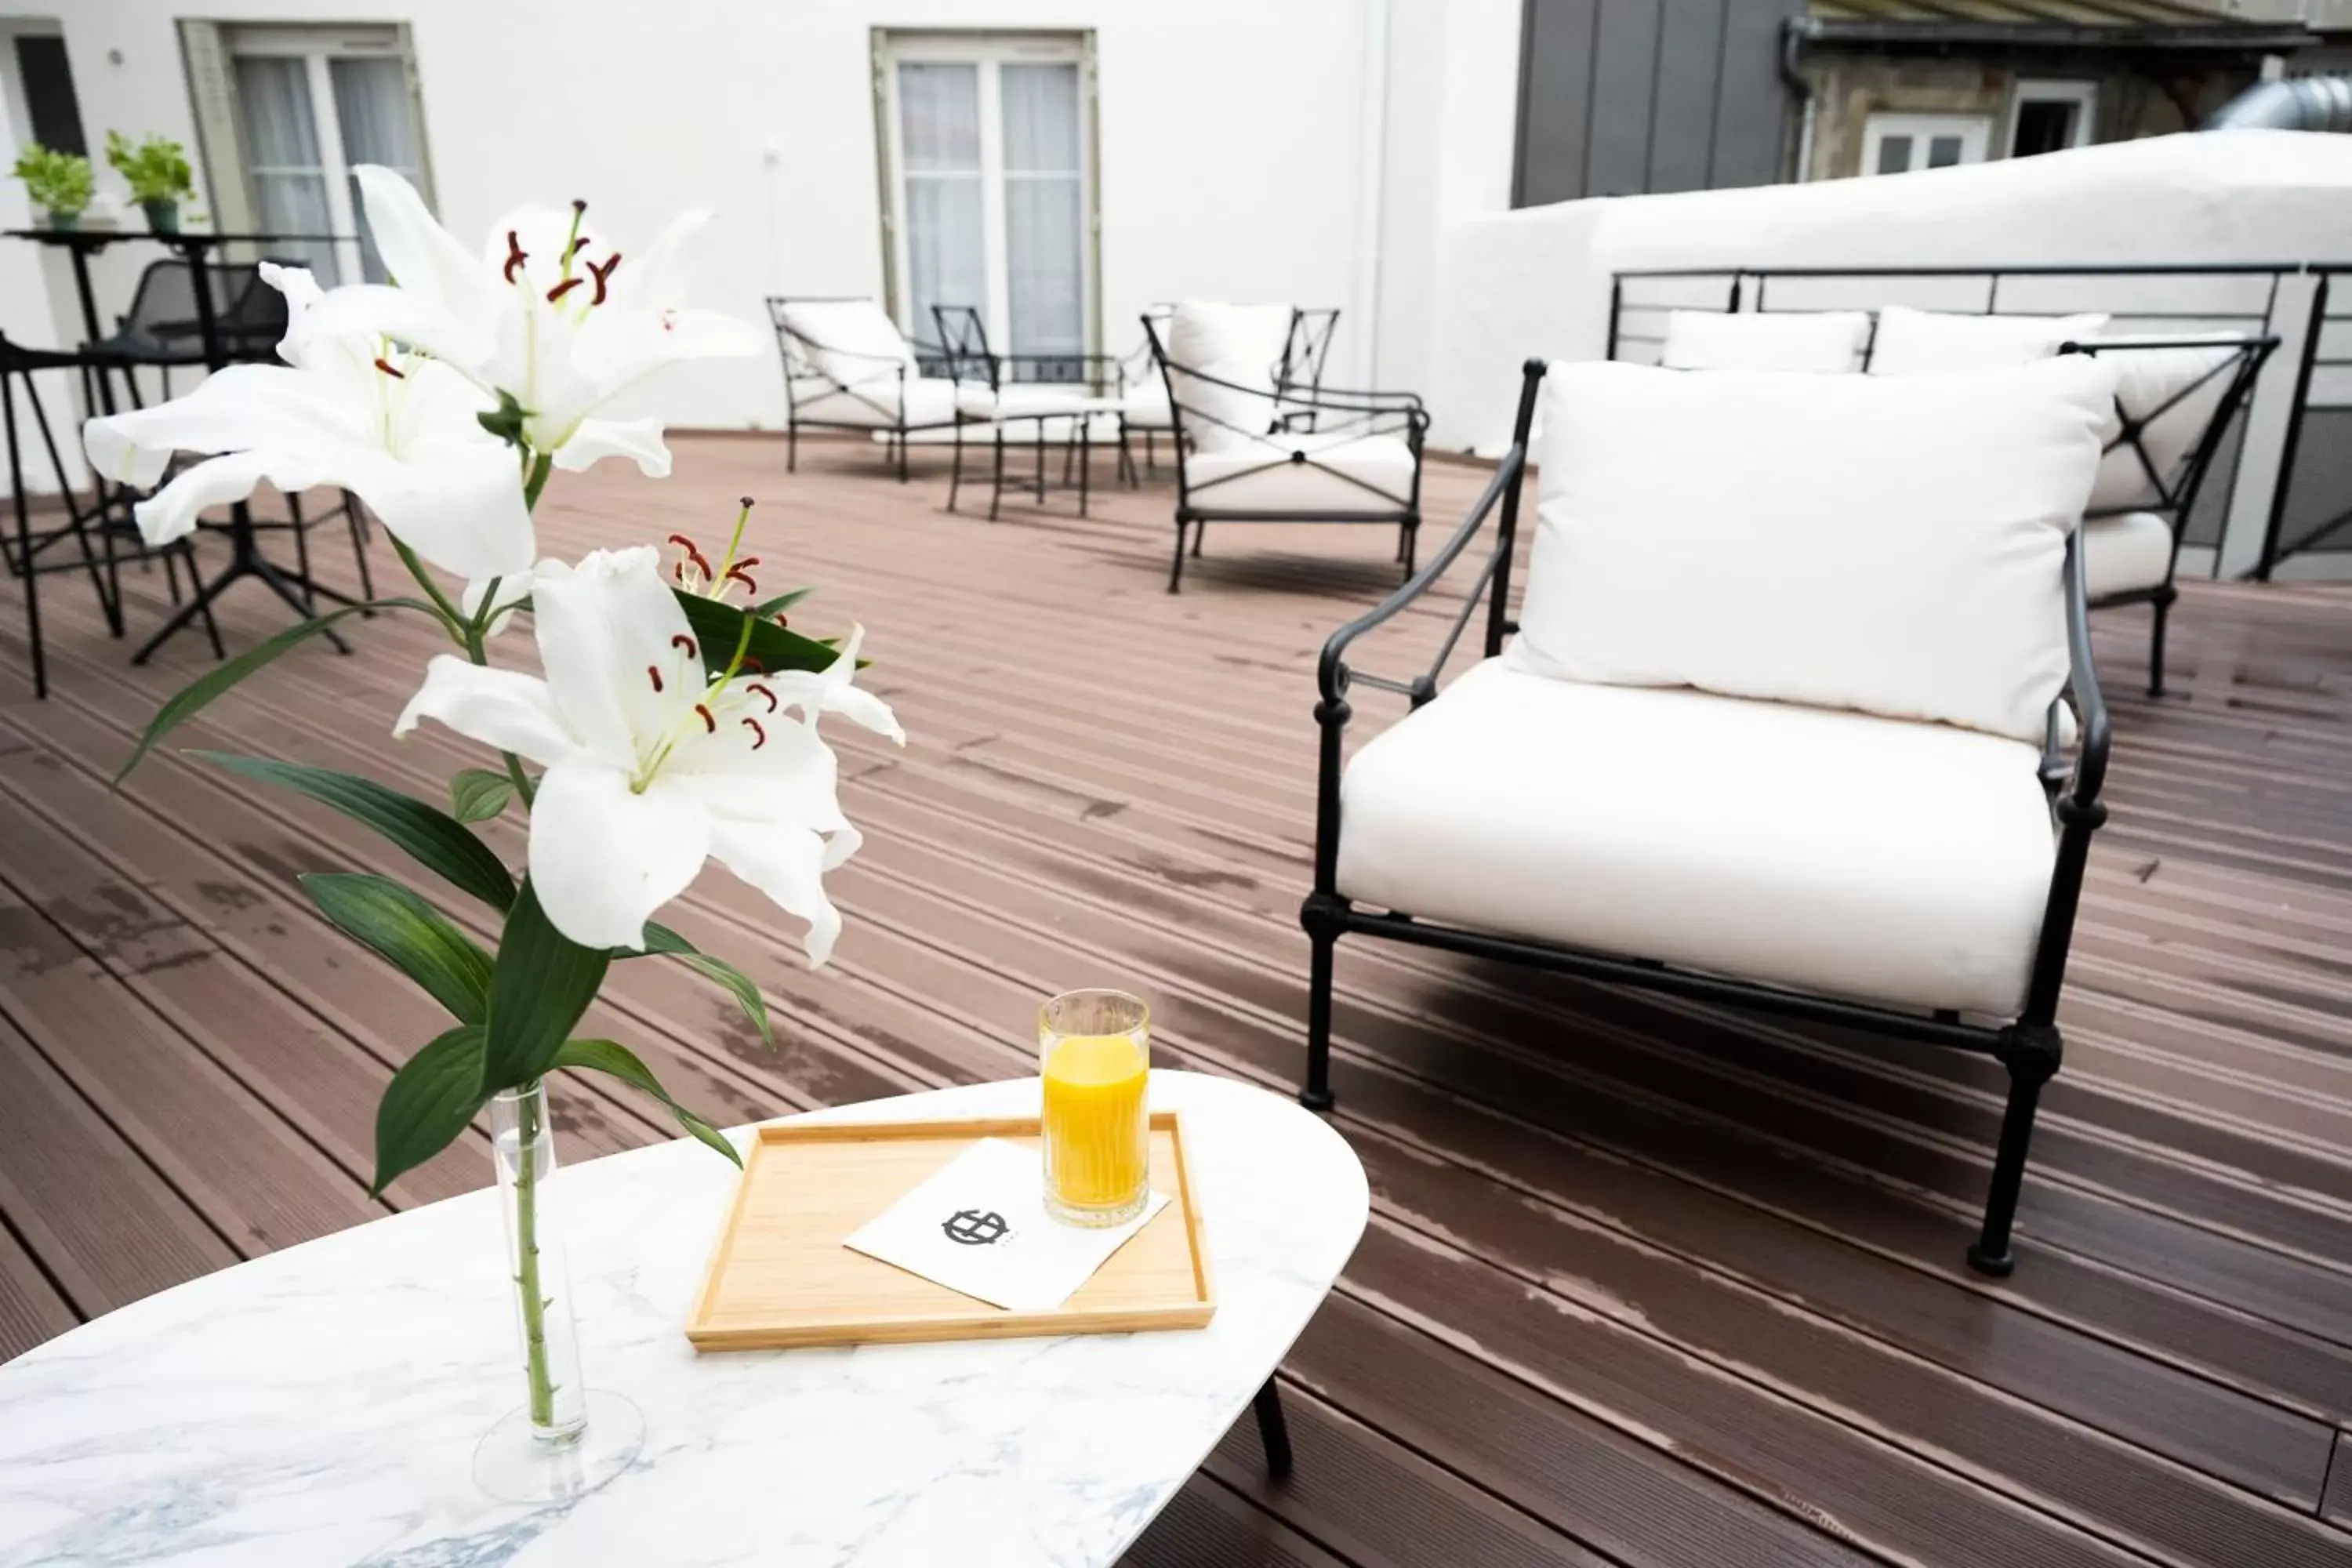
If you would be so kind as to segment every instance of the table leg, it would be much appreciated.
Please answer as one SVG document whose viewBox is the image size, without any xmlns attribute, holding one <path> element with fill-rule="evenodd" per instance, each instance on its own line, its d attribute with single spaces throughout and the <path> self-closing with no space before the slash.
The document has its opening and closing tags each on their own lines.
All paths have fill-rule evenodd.
<svg viewBox="0 0 2352 1568">
<path fill-rule="evenodd" d="M 1277 1479 L 1287 1476 L 1293 1469 L 1293 1453 L 1276 1377 L 1270 1377 L 1254 1397 L 1253 1406 L 1258 1426 L 1269 1475 Z"/>
</svg>

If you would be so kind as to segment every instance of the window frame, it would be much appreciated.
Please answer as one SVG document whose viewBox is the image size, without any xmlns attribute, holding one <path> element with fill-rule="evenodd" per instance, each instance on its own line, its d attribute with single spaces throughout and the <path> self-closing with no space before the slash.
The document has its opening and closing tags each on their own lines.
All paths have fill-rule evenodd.
<svg viewBox="0 0 2352 1568">
<path fill-rule="evenodd" d="M 246 58 L 302 60 L 321 167 L 331 232 L 349 237 L 332 247 L 341 280 L 364 279 L 360 218 L 351 191 L 350 168 L 334 88 L 332 62 L 339 59 L 394 59 L 401 64 L 410 108 L 417 132 L 419 191 L 429 209 L 434 205 L 429 147 L 411 37 L 404 24 L 232 23 L 217 26 L 218 66 L 229 92 L 229 142 L 235 161 L 235 181 L 248 216 L 259 210 L 252 152 L 243 137 L 236 85 L 236 62 Z M 209 182 L 215 189 L 223 184 L 215 172 Z"/>
<path fill-rule="evenodd" d="M 906 205 L 907 184 L 897 68 L 901 64 L 971 64 L 976 66 L 985 300 L 980 302 L 991 342 L 1001 353 L 1024 350 L 1011 339 L 1003 106 L 999 74 L 1003 65 L 1057 64 L 1075 66 L 1077 77 L 1077 177 L 1081 202 L 1080 323 L 1082 353 L 1100 353 L 1101 268 L 1097 90 L 1094 34 L 1087 31 L 876 29 L 871 33 L 885 310 L 912 341 L 930 342 L 936 334 L 933 322 L 911 321 L 912 294 Z"/>
<path fill-rule="evenodd" d="M 1991 115 L 1955 111 L 1874 110 L 1864 121 L 1856 173 L 1867 178 L 1880 175 L 1878 149 L 1890 135 L 1910 136 L 1922 145 L 1933 136 L 1958 132 L 1962 141 L 1963 155 L 1956 166 L 1990 161 L 1994 121 Z M 1920 172 L 1929 165 L 1919 164 L 1902 172 Z M 1976 155 L 1967 154 L 1972 138 Z"/>
<path fill-rule="evenodd" d="M 2040 102 L 2064 102 L 2075 108 L 2071 137 L 2063 151 L 2094 144 L 2099 89 L 2096 81 L 2076 79 L 2019 79 L 2015 83 L 2002 127 L 2001 158 L 2017 157 L 2015 143 L 2025 104 Z"/>
</svg>

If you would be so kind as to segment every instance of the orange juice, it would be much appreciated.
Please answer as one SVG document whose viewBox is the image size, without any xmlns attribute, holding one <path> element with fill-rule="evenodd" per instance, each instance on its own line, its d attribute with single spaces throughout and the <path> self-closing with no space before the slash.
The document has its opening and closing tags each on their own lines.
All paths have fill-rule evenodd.
<svg viewBox="0 0 2352 1568">
<path fill-rule="evenodd" d="M 1130 1217 L 1139 1208 L 1148 1189 L 1149 1147 L 1146 1104 L 1149 1060 L 1143 1030 L 1124 1033 L 1046 1037 L 1043 1064 L 1043 1137 L 1048 1196 L 1063 1217 L 1114 1224 Z"/>
</svg>

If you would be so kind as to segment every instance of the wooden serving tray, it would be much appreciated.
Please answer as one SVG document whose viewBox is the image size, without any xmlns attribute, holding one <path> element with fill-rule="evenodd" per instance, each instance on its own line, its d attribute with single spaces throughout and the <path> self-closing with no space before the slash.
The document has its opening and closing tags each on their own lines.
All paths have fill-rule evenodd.
<svg viewBox="0 0 2352 1568">
<path fill-rule="evenodd" d="M 1051 1311 L 1013 1311 L 992 1305 L 846 1247 L 843 1241 L 979 1140 L 992 1137 L 1034 1146 L 1041 1136 L 1038 1117 L 860 1123 L 789 1123 L 760 1127 L 686 1330 L 697 1350 L 740 1350 L 1197 1328 L 1210 1322 L 1216 1302 L 1178 1113 L 1163 1110 L 1150 1114 L 1151 1183 L 1172 1199 L 1066 1302 Z"/>
</svg>

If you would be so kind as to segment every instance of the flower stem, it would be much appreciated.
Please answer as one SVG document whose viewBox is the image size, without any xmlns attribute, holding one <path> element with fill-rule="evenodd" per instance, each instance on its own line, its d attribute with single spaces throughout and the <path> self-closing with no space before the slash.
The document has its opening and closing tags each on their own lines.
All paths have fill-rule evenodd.
<svg viewBox="0 0 2352 1568">
<path fill-rule="evenodd" d="M 524 498 L 527 509 L 534 509 L 551 472 L 552 454 L 540 452 L 530 466 L 524 488 Z"/>
<path fill-rule="evenodd" d="M 514 1194 L 518 1265 L 516 1281 L 524 1323 L 530 1419 L 534 1426 L 545 1428 L 554 1425 L 554 1388 L 550 1369 L 537 1232 L 537 1148 L 544 1103 L 543 1080 L 534 1080 L 518 1088 L 516 1102 L 518 1147 Z"/>
<path fill-rule="evenodd" d="M 426 570 L 413 550 L 394 535 L 391 540 L 397 555 L 443 617 L 445 626 L 454 640 L 462 641 L 467 619 Z"/>
</svg>

